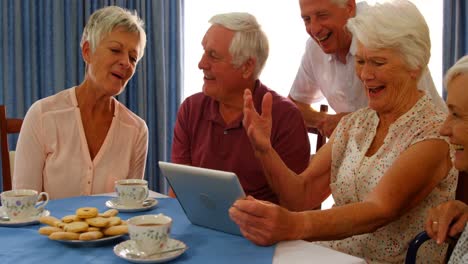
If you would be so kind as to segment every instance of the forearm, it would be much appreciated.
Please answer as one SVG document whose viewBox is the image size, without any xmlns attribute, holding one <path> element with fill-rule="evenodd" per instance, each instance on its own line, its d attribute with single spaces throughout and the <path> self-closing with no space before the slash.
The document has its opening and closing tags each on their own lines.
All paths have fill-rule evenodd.
<svg viewBox="0 0 468 264">
<path fill-rule="evenodd" d="M 393 221 L 398 217 L 394 214 L 381 210 L 379 207 L 368 202 L 362 202 L 320 211 L 309 211 L 301 212 L 302 224 L 303 229 L 297 238 L 312 241 L 316 241 L 337 240 L 360 234 L 373 232 L 379 228 Z"/>
<path fill-rule="evenodd" d="M 307 127 L 311 127 L 315 128 L 320 127 L 324 119 L 326 114 L 316 111 L 308 104 L 303 103 L 298 101 L 296 101 L 290 97 L 289 97 L 296 105 L 300 111 L 305 122 L 307 126 Z"/>
<path fill-rule="evenodd" d="M 270 146 L 269 150 L 262 153 L 256 152 L 256 156 L 261 162 L 265 176 L 270 187 L 278 197 L 281 205 L 291 210 L 295 210 L 298 208 L 304 208 L 305 197 L 309 195 L 304 187 L 304 176 L 298 175 L 288 168 L 274 149 Z"/>
</svg>

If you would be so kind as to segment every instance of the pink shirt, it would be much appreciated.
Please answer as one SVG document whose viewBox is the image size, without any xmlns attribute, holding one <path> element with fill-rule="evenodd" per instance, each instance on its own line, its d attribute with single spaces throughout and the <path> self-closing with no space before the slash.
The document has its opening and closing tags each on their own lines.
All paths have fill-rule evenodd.
<svg viewBox="0 0 468 264">
<path fill-rule="evenodd" d="M 90 156 L 75 93 L 75 88 L 71 88 L 35 102 L 26 114 L 17 145 L 13 181 L 13 189 L 25 188 L 48 192 L 51 199 L 110 192 L 114 191 L 114 182 L 119 179 L 132 178 L 143 178 L 145 169 L 148 143 L 148 129 L 144 121 L 124 106 L 114 99 L 115 111 L 111 126 L 99 151 L 92 161 Z"/>
<path fill-rule="evenodd" d="M 219 103 L 201 92 L 186 99 L 182 104 L 179 110 L 174 130 L 174 136 L 172 150 L 172 162 L 200 167 L 235 172 L 246 194 L 260 199 L 278 203 L 278 199 L 269 186 L 264 175 L 262 166 L 255 156 L 253 150 L 242 123 L 242 117 L 227 126 L 219 112 Z M 310 156 L 310 147 L 306 129 L 300 112 L 292 102 L 272 91 L 258 81 L 253 94 L 253 100 L 257 111 L 261 111 L 261 103 L 264 94 L 269 91 L 273 94 L 272 122 L 271 141 L 274 148 L 288 167 L 297 173 L 302 172 L 307 167 Z"/>
</svg>

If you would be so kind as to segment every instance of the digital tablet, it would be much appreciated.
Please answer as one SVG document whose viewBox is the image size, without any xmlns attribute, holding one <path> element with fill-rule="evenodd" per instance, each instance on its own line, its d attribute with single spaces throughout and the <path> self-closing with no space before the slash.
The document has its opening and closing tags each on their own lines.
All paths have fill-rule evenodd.
<svg viewBox="0 0 468 264">
<path fill-rule="evenodd" d="M 229 217 L 228 210 L 237 199 L 245 197 L 245 194 L 235 173 L 183 165 L 159 161 L 159 166 L 163 175 L 168 181 L 187 217 L 193 224 L 236 235 L 241 235 L 239 228 Z"/>
</svg>

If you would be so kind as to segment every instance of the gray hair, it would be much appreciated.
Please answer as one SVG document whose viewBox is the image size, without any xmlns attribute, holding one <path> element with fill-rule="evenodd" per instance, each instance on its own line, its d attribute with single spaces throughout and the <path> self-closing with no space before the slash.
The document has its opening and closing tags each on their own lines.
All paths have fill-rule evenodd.
<svg viewBox="0 0 468 264">
<path fill-rule="evenodd" d="M 84 29 L 80 44 L 81 48 L 87 40 L 89 42 L 92 52 L 94 52 L 100 41 L 116 27 L 123 27 L 128 32 L 138 32 L 140 39 L 140 51 L 138 55 L 138 61 L 143 56 L 146 43 L 146 34 L 144 30 L 144 23 L 137 15 L 136 11 L 133 13 L 130 11 L 117 6 L 108 6 L 97 10 L 91 15 Z"/>
<path fill-rule="evenodd" d="M 421 69 L 421 73 L 425 71 L 430 58 L 430 51 L 431 47 L 429 29 L 422 15 L 414 4 L 406 0 L 395 0 L 383 3 L 378 3 L 373 6 L 369 6 L 358 13 L 356 17 L 348 19 L 347 27 L 352 34 L 367 48 L 374 49 L 393 49 L 399 52 L 407 66 L 411 69 Z"/>
<path fill-rule="evenodd" d="M 254 78 L 258 78 L 264 66 L 269 54 L 269 47 L 268 40 L 265 33 L 262 30 L 255 17 L 248 13 L 234 12 L 232 13 L 226 13 L 213 16 L 209 21 L 212 24 L 219 25 L 235 32 L 229 48 L 229 51 L 233 59 L 232 63 L 235 67 L 239 67 L 250 58 L 256 59 L 255 69 L 253 73 Z"/>
<path fill-rule="evenodd" d="M 465 55 L 456 62 L 447 72 L 445 76 L 444 83 L 445 87 L 448 87 L 449 82 L 450 82 L 458 76 L 468 73 L 468 55 Z"/>
</svg>

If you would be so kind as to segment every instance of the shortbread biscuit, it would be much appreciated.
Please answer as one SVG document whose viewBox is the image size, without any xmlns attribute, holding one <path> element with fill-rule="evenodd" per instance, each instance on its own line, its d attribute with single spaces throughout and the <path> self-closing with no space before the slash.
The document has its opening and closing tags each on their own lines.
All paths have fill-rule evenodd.
<svg viewBox="0 0 468 264">
<path fill-rule="evenodd" d="M 78 240 L 80 234 L 71 232 L 55 232 L 49 235 L 50 240 L 51 239 L 54 240 Z"/>
<path fill-rule="evenodd" d="M 96 217 L 98 214 L 98 209 L 94 207 L 83 207 L 76 210 L 76 214 L 79 218 L 83 218 L 84 219 Z"/>
<path fill-rule="evenodd" d="M 57 223 L 61 222 L 60 220 L 52 216 L 42 216 L 38 218 L 40 223 L 55 227 Z"/>
<path fill-rule="evenodd" d="M 79 233 L 80 232 L 86 232 L 88 229 L 89 225 L 85 222 L 74 222 L 66 224 L 65 225 L 63 228 L 64 231 L 69 232 Z"/>
<path fill-rule="evenodd" d="M 63 230 L 61 228 L 49 226 L 45 226 L 40 228 L 39 227 L 39 231 L 38 229 L 39 234 L 43 235 L 47 235 L 47 236 L 55 232 L 63 232 Z"/>
<path fill-rule="evenodd" d="M 98 231 L 102 230 L 98 227 L 89 226 L 87 232 Z"/>
<path fill-rule="evenodd" d="M 112 226 L 107 228 L 103 230 L 104 235 L 109 236 L 119 235 L 123 234 L 127 234 L 128 232 L 128 226 L 126 225 L 119 225 L 115 226 Z"/>
<path fill-rule="evenodd" d="M 116 216 L 112 216 L 114 217 L 110 217 L 108 218 L 109 220 L 107 227 L 113 226 L 120 225 L 122 221 L 121 222 L 121 218 Z"/>
<path fill-rule="evenodd" d="M 102 213 L 99 213 L 98 216 L 105 217 L 107 218 L 110 217 L 116 216 L 118 214 L 118 210 L 116 209 L 110 209 Z"/>
<path fill-rule="evenodd" d="M 99 217 L 95 217 L 93 218 L 88 218 L 84 220 L 91 226 L 98 227 L 105 227 L 107 226 L 109 222 L 109 218 Z"/>
<path fill-rule="evenodd" d="M 98 231 L 93 231 L 89 232 L 81 233 L 79 236 L 79 240 L 86 240 L 86 241 L 99 239 L 103 237 L 104 236 L 102 232 Z"/>
<path fill-rule="evenodd" d="M 69 215 L 65 216 L 61 218 L 62 222 L 67 223 L 75 222 L 77 221 L 81 221 L 81 219 L 76 215 Z"/>
<path fill-rule="evenodd" d="M 63 229 L 66 224 L 67 223 L 61 222 L 63 221 L 59 221 L 55 223 L 55 227 L 57 227 Z"/>
</svg>

